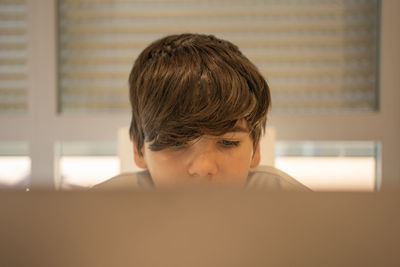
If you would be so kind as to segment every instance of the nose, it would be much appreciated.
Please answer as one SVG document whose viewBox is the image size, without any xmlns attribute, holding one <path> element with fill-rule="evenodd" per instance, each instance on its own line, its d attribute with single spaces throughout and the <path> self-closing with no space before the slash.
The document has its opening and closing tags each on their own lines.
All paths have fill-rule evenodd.
<svg viewBox="0 0 400 267">
<path fill-rule="evenodd" d="M 205 153 L 200 153 L 196 155 L 194 155 L 189 165 L 188 172 L 189 175 L 198 178 L 202 177 L 206 178 L 210 178 L 218 173 L 218 165 L 216 160 L 212 153 L 211 153 L 203 152 Z"/>
</svg>

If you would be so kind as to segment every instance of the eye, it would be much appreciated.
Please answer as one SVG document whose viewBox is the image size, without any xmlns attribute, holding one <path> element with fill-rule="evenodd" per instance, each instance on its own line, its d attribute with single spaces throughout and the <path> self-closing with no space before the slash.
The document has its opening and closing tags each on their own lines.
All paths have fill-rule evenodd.
<svg viewBox="0 0 400 267">
<path fill-rule="evenodd" d="M 223 139 L 221 140 L 219 140 L 218 143 L 222 145 L 222 146 L 226 148 L 230 148 L 237 147 L 240 143 L 239 141 L 235 141 Z"/>
<path fill-rule="evenodd" d="M 188 143 L 186 142 L 176 142 L 172 143 L 169 147 L 171 149 L 176 151 L 180 151 L 186 149 L 188 147 Z"/>
<path fill-rule="evenodd" d="M 175 142 L 173 145 L 174 147 L 178 147 L 183 146 L 187 144 L 186 142 Z"/>
<path fill-rule="evenodd" d="M 172 144 L 172 147 L 175 148 L 182 148 L 186 146 L 187 146 L 188 143 L 186 142 L 176 142 Z"/>
</svg>

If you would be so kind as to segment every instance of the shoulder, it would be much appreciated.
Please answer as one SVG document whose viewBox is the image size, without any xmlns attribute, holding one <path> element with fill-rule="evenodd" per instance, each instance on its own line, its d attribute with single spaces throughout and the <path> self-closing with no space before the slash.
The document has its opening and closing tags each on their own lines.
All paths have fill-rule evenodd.
<svg viewBox="0 0 400 267">
<path fill-rule="evenodd" d="M 246 187 L 255 188 L 261 188 L 274 191 L 311 191 L 310 189 L 286 173 L 274 167 L 270 166 L 260 166 L 250 170 L 247 182 Z"/>
<path fill-rule="evenodd" d="M 153 182 L 150 175 L 147 171 L 143 171 L 139 172 L 131 173 L 126 173 L 118 175 L 92 187 L 91 190 L 128 190 L 138 188 L 149 188 L 153 187 Z"/>
</svg>

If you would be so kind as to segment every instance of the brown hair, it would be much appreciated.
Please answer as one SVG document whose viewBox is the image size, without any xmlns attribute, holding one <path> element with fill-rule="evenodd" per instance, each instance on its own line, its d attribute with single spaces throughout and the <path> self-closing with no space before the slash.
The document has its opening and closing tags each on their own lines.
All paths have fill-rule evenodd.
<svg viewBox="0 0 400 267">
<path fill-rule="evenodd" d="M 130 135 L 140 154 L 145 142 L 152 142 L 150 149 L 156 151 L 193 140 L 203 135 L 221 135 L 231 130 L 240 119 L 245 119 L 255 148 L 265 130 L 267 114 L 270 103 L 270 95 L 269 88 L 265 80 L 254 65 L 239 51 L 238 47 L 227 41 L 219 39 L 211 35 L 193 34 L 170 35 L 154 42 L 144 49 L 135 62 L 129 77 L 130 93 L 130 99 L 132 110 L 132 118 L 130 128 Z"/>
</svg>

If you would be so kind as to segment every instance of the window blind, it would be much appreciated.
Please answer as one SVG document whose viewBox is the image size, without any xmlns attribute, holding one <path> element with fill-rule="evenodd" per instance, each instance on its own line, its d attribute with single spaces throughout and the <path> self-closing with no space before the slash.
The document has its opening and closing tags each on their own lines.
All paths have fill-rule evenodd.
<svg viewBox="0 0 400 267">
<path fill-rule="evenodd" d="M 127 79 L 133 62 L 142 49 L 157 38 L 170 34 L 187 32 L 208 33 L 229 40 L 238 45 L 242 52 L 252 60 L 263 74 L 271 87 L 273 112 L 350 112 L 374 111 L 377 107 L 377 94 L 379 7 L 379 0 L 259 0 L 241 1 L 233 0 L 203 1 L 190 0 L 186 1 L 172 0 L 140 1 L 114 0 L 60 0 L 58 5 L 59 15 L 59 66 L 60 110 L 65 113 L 94 112 L 117 112 L 129 110 Z"/>
<path fill-rule="evenodd" d="M 27 45 L 26 26 L 26 5 L 25 1 L 19 0 L 0 0 L 0 114 L 17 113 L 24 113 L 27 109 Z"/>
</svg>

